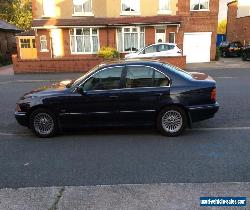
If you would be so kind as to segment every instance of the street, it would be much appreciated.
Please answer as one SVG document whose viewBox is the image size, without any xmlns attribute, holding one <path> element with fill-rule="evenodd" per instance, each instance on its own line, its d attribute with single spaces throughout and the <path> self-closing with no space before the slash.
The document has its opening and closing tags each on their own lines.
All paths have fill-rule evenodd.
<svg viewBox="0 0 250 210">
<path fill-rule="evenodd" d="M 175 183 L 202 183 L 225 182 L 250 182 L 250 95 L 250 69 L 210 69 L 199 70 L 212 76 L 217 82 L 218 101 L 221 107 L 215 118 L 199 123 L 193 124 L 193 129 L 187 131 L 181 136 L 177 138 L 169 138 L 161 136 L 154 128 L 150 129 L 146 128 L 92 129 L 74 133 L 66 133 L 51 139 L 38 139 L 27 129 L 18 125 L 14 118 L 15 102 L 27 91 L 53 82 L 78 76 L 80 74 L 53 74 L 2 76 L 0 78 L 0 161 L 0 188 L 48 187 L 53 186 L 80 186 L 130 184 Z"/>
</svg>

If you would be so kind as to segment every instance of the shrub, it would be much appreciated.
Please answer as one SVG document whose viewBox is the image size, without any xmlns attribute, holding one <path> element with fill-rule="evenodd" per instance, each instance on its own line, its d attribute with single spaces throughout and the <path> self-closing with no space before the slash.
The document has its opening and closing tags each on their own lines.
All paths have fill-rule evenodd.
<svg viewBox="0 0 250 210">
<path fill-rule="evenodd" d="M 103 58 L 106 59 L 118 58 L 120 57 L 120 53 L 115 49 L 110 47 L 102 47 L 98 53 L 98 56 Z"/>
<path fill-rule="evenodd" d="M 221 54 L 220 47 L 217 47 L 216 50 L 216 54 L 215 59 L 216 61 L 220 60 Z"/>
</svg>

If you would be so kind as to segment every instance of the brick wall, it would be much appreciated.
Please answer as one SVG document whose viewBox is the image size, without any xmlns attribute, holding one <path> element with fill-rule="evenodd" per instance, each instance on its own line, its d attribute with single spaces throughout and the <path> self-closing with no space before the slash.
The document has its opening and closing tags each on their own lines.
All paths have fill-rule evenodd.
<svg viewBox="0 0 250 210">
<path fill-rule="evenodd" d="M 13 63 L 13 67 L 14 71 L 16 74 L 25 73 L 52 73 L 56 72 L 60 73 L 69 72 L 86 72 L 88 71 L 95 66 L 105 61 L 101 58 L 92 56 L 93 57 L 79 58 L 74 58 L 52 59 L 47 59 L 27 60 L 19 59 L 16 54 L 12 56 Z M 178 57 L 161 57 L 153 58 L 162 62 L 166 62 L 184 69 L 186 68 L 186 57 L 184 56 L 180 56 Z"/>
<path fill-rule="evenodd" d="M 249 16 L 245 17 L 237 18 L 237 2 L 235 2 L 228 5 L 228 16 L 227 35 L 228 42 L 239 41 L 243 44 L 250 44 L 250 18 Z"/>
</svg>

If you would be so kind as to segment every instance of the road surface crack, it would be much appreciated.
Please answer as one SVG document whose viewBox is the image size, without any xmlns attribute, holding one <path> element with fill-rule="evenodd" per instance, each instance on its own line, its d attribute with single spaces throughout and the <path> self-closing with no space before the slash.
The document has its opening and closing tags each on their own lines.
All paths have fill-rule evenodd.
<svg viewBox="0 0 250 210">
<path fill-rule="evenodd" d="M 63 196 L 63 192 L 65 191 L 65 187 L 62 187 L 57 194 L 55 199 L 54 203 L 53 203 L 51 208 L 48 209 L 51 210 L 57 210 L 58 209 L 58 205 L 62 196 Z"/>
</svg>

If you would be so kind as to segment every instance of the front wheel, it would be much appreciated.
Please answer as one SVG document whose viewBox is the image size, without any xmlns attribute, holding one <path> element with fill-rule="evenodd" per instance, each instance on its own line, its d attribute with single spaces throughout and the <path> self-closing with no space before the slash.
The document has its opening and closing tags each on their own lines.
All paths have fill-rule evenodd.
<svg viewBox="0 0 250 210">
<path fill-rule="evenodd" d="M 163 135 L 171 137 L 175 137 L 180 135 L 185 129 L 187 126 L 187 117 L 185 111 L 179 107 L 171 106 L 172 107 L 164 108 L 159 114 L 157 120 L 157 127 L 158 129 Z"/>
<path fill-rule="evenodd" d="M 38 109 L 34 111 L 33 111 L 31 115 L 30 116 L 30 127 L 35 135 L 41 138 L 46 138 L 51 137 L 55 135 L 57 131 L 57 124 L 56 117 L 49 111 L 45 109 Z"/>
<path fill-rule="evenodd" d="M 246 53 L 242 53 L 242 60 L 245 61 L 247 60 L 247 54 Z"/>
</svg>

